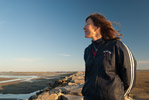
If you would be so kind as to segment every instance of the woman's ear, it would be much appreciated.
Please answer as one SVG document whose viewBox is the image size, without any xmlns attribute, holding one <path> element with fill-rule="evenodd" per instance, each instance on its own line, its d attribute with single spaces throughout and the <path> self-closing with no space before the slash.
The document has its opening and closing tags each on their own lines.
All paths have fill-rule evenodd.
<svg viewBox="0 0 149 100">
<path fill-rule="evenodd" d="M 96 27 L 96 31 L 100 32 L 101 28 L 100 27 Z"/>
</svg>

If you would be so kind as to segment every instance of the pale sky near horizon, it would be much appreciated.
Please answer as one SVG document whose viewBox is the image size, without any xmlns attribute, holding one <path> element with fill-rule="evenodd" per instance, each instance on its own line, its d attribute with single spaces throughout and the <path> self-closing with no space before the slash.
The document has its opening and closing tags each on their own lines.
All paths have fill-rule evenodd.
<svg viewBox="0 0 149 100">
<path fill-rule="evenodd" d="M 84 50 L 91 42 L 91 39 L 84 38 L 84 34 L 83 27 L 85 24 L 85 18 L 90 14 L 96 12 L 102 13 L 106 18 L 112 22 L 119 24 L 118 28 L 115 24 L 115 29 L 120 30 L 123 35 L 122 41 L 129 47 L 136 59 L 138 63 L 137 69 L 149 69 L 148 64 L 149 66 L 149 38 L 148 40 L 149 34 L 149 12 L 148 14 L 149 6 L 149 0 L 125 0 L 123 1 L 117 0 L 58 0 L 0 0 L 0 63 L 0 72 L 3 71 L 84 71 L 84 62 L 83 58 Z"/>
</svg>

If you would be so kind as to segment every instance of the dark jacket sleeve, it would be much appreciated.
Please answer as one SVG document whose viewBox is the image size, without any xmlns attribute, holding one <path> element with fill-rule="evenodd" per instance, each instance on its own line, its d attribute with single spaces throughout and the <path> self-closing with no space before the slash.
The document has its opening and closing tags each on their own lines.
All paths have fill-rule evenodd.
<svg viewBox="0 0 149 100">
<path fill-rule="evenodd" d="M 135 83 L 136 77 L 136 61 L 133 55 L 129 49 L 125 44 L 120 41 L 118 41 L 116 47 L 116 58 L 117 72 L 122 82 L 123 82 L 124 88 L 125 93 L 124 96 L 130 93 L 131 90 Z"/>
</svg>

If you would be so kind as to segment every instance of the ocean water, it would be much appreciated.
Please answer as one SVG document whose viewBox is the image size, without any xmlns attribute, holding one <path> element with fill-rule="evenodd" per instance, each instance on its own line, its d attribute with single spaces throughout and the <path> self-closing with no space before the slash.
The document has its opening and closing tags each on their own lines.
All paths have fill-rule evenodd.
<svg viewBox="0 0 149 100">
<path fill-rule="evenodd" d="M 35 93 L 39 91 L 34 92 L 29 94 L 0 94 L 0 100 L 3 98 L 7 99 L 6 98 L 8 99 L 13 98 L 21 99 L 26 100 L 24 99 L 29 99 L 29 97 L 32 97 L 30 96 L 37 94 Z"/>
<path fill-rule="evenodd" d="M 24 75 L 19 76 L 11 75 L 0 75 L 0 78 L 13 78 L 9 80 L 0 81 L 0 83 L 4 83 L 16 81 L 25 82 L 23 81 L 28 81 L 32 82 L 33 81 L 37 81 L 35 80 L 31 80 L 33 79 L 41 77 L 37 75 L 38 76 L 34 75 L 30 76 L 25 75 L 23 76 Z M 39 91 L 41 90 L 39 90 L 32 93 L 26 94 L 1 94 L 0 92 L 0 100 L 17 100 L 22 99 L 20 100 L 24 99 L 22 100 L 29 99 L 29 96 L 30 98 L 33 94 L 34 95 Z M 45 78 L 46 79 L 50 79 L 55 78 L 52 76 L 58 76 L 56 75 L 62 74 L 62 75 L 67 73 L 62 72 L 64 73 L 54 73 L 50 75 L 47 75 L 51 77 Z"/>
<path fill-rule="evenodd" d="M 0 94 L 0 98 L 16 98 L 23 99 L 23 100 L 27 99 L 31 96 L 35 94 L 33 93 L 29 94 Z"/>
<path fill-rule="evenodd" d="M 11 75 L 13 76 L 7 75 L 0 75 L 0 78 L 11 78 L 13 79 L 2 81 L 0 81 L 0 83 L 4 83 L 16 81 L 30 81 L 35 78 L 38 78 L 38 76 L 17 76 Z"/>
<path fill-rule="evenodd" d="M 13 76 L 7 75 L 0 75 L 0 78 L 14 78 L 14 79 L 2 81 L 0 81 L 0 83 L 4 83 L 18 81 L 30 81 L 35 78 L 38 78 L 38 76 L 25 76 L 27 75 L 23 76 L 17 76 L 11 75 Z M 23 100 L 27 99 L 31 96 L 35 94 L 37 91 L 29 94 L 0 94 L 0 100 L 3 98 L 3 99 L 6 98 L 4 99 L 8 98 L 6 99 L 10 98 L 14 98 L 23 99 Z"/>
</svg>

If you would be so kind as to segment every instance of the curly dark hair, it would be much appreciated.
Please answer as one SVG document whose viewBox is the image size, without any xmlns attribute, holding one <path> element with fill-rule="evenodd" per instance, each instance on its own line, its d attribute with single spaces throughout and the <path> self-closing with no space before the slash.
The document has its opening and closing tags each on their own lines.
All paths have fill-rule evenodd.
<svg viewBox="0 0 149 100">
<path fill-rule="evenodd" d="M 118 39 L 121 40 L 120 37 L 122 37 L 122 34 L 121 34 L 113 28 L 112 23 L 105 18 L 102 14 L 98 13 L 94 13 L 90 15 L 86 18 L 86 22 L 89 18 L 91 18 L 93 22 L 96 27 L 100 27 L 101 29 L 101 33 L 102 37 L 106 40 L 114 39 Z"/>
</svg>

